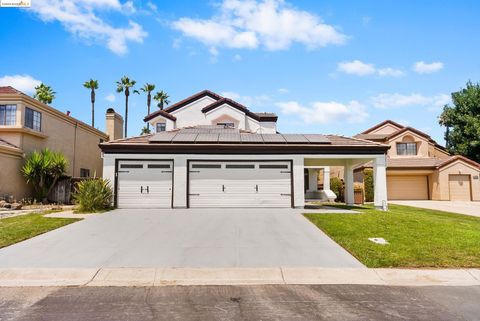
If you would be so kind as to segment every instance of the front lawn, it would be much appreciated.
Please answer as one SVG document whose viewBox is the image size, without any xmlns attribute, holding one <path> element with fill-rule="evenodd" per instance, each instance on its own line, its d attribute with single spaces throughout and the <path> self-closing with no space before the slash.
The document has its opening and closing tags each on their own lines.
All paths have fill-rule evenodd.
<svg viewBox="0 0 480 321">
<path fill-rule="evenodd" d="M 0 248 L 5 247 L 10 245 L 30 238 L 49 231 L 80 220 L 75 218 L 52 218 L 44 217 L 43 215 L 49 212 L 44 212 L 42 213 L 35 213 L 0 219 Z"/>
<path fill-rule="evenodd" d="M 426 267 L 450 268 L 465 267 L 480 267 L 480 218 L 445 212 L 390 204 L 388 212 L 377 211 L 370 206 L 352 209 L 358 210 L 362 214 L 304 214 L 308 219 L 368 267 L 409 267 L 413 268 Z M 375 244 L 367 239 L 374 237 L 381 237 L 387 240 L 390 244 L 386 245 Z"/>
</svg>

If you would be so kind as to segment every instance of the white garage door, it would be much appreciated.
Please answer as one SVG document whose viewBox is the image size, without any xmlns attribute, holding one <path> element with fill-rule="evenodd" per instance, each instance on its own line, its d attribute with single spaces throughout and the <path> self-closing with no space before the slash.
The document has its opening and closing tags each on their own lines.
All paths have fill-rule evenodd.
<svg viewBox="0 0 480 321">
<path fill-rule="evenodd" d="M 414 175 L 410 176 L 387 176 L 387 191 L 389 200 L 428 200 L 428 181 L 427 176 L 423 175 Z"/>
<path fill-rule="evenodd" d="M 143 160 L 139 161 L 129 160 L 123 160 L 118 163 L 117 194 L 117 208 L 170 208 L 172 200 L 172 162 L 168 161 L 151 161 Z"/>
<path fill-rule="evenodd" d="M 193 208 L 196 207 L 291 207 L 291 190 L 291 167 L 290 162 L 257 162 L 253 161 L 249 162 L 196 162 L 192 161 L 189 166 L 189 206 Z"/>
</svg>

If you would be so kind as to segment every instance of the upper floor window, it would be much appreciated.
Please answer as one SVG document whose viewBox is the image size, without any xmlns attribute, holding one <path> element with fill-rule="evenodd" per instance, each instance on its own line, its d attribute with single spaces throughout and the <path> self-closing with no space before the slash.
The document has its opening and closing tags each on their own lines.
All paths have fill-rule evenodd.
<svg viewBox="0 0 480 321">
<path fill-rule="evenodd" d="M 158 122 L 160 123 L 156 123 L 156 132 L 159 132 L 166 131 L 166 123 L 164 123 Z"/>
<path fill-rule="evenodd" d="M 219 122 L 218 121 L 217 126 L 224 126 L 226 128 L 234 128 L 235 126 L 236 125 L 232 122 Z"/>
<path fill-rule="evenodd" d="M 90 170 L 85 168 L 80 168 L 80 177 L 90 177 Z"/>
<path fill-rule="evenodd" d="M 15 125 L 16 121 L 16 105 L 0 105 L 0 125 Z"/>
<path fill-rule="evenodd" d="M 41 113 L 30 108 L 26 107 L 25 110 L 25 126 L 32 129 L 37 131 L 41 131 Z"/>
<path fill-rule="evenodd" d="M 417 155 L 417 144 L 415 143 L 397 143 L 396 148 L 397 146 L 397 155 Z"/>
</svg>

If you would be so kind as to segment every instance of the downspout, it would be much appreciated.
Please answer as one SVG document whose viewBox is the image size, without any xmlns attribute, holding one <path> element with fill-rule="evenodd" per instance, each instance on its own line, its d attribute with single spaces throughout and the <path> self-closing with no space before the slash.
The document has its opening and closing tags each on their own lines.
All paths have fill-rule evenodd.
<svg viewBox="0 0 480 321">
<path fill-rule="evenodd" d="M 77 132 L 78 122 L 75 122 L 74 136 L 73 149 L 73 160 L 72 177 L 75 177 L 76 153 L 76 144 Z"/>
</svg>

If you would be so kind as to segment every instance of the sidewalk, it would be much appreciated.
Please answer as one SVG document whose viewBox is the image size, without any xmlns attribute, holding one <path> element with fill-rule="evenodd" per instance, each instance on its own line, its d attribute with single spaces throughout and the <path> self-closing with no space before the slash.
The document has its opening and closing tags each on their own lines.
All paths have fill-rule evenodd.
<svg viewBox="0 0 480 321">
<path fill-rule="evenodd" d="M 22 268 L 0 269 L 0 286 L 5 287 L 38 286 L 157 286 L 180 285 L 253 285 L 276 284 L 350 284 L 398 286 L 463 286 L 480 285 L 480 269 L 435 269 L 427 270 L 407 269 L 327 268 L 292 268 L 277 268 L 136 268 L 66 269 L 44 268 L 30 269 Z"/>
</svg>

